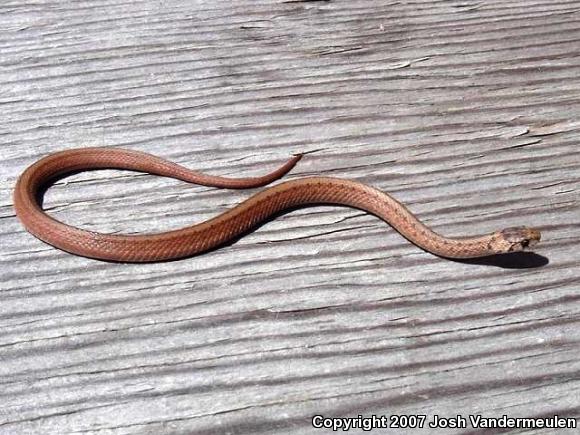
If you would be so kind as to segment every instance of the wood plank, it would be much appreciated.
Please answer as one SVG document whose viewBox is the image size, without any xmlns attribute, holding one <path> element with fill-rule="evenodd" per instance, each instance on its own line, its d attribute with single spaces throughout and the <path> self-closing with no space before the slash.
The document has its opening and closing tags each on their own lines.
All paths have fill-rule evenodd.
<svg viewBox="0 0 580 435">
<path fill-rule="evenodd" d="M 0 5 L 0 101 L 3 119 L 0 129 L 0 385 L 0 433 L 7 433 L 257 433 L 324 433 L 312 427 L 311 416 L 344 417 L 395 415 L 518 417 L 580 417 L 579 183 L 580 77 L 580 1 L 513 0 L 495 1 L 249 1 L 218 2 L 103 0 L 29 2 L 10 0 Z M 309 152 L 287 178 L 326 175 L 358 180 L 392 193 L 435 229 L 447 235 L 468 235 L 520 224 L 542 227 L 544 238 L 535 255 L 487 263 L 445 261 L 417 249 L 371 215 L 340 207 L 313 207 L 286 214 L 230 246 L 184 261 L 138 265 L 106 263 L 72 256 L 41 243 L 23 230 L 13 211 L 11 195 L 16 178 L 29 164 L 54 151 L 85 146 L 116 146 L 146 151 L 211 174 L 244 176 L 265 173 L 296 152 Z M 55 218 L 95 231 L 129 233 L 162 231 L 200 222 L 227 209 L 255 192 L 217 190 L 124 171 L 98 171 L 70 176 L 47 191 L 45 206 Z M 469 427 L 444 430 L 424 429 L 423 433 L 481 433 Z M 541 428 L 526 433 L 553 433 Z M 392 429 L 387 433 L 417 433 Z"/>
</svg>

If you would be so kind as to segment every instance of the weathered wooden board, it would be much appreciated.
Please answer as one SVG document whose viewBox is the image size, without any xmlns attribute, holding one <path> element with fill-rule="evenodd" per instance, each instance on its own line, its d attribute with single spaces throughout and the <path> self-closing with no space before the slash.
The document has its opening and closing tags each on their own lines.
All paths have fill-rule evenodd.
<svg viewBox="0 0 580 435">
<path fill-rule="evenodd" d="M 6 0 L 0 6 L 0 172 L 0 430 L 1 434 L 40 433 L 150 434 L 168 433 L 328 433 L 311 427 L 311 416 L 348 417 L 394 414 L 440 416 L 479 414 L 489 417 L 580 417 L 580 196 L 580 1 L 517 0 L 493 1 L 212 1 Z M 535 255 L 480 264 L 445 261 L 411 246 L 385 224 L 356 210 L 319 206 L 286 214 L 229 247 L 183 261 L 141 265 L 112 264 L 71 256 L 44 244 L 25 232 L 15 217 L 10 195 L 17 177 L 29 164 L 52 151 L 85 146 L 120 146 L 149 152 L 212 174 L 245 176 L 267 172 L 298 150 L 310 152 L 289 177 L 322 174 L 359 180 L 393 193 L 432 226 L 447 235 L 482 233 L 517 224 L 540 226 L 545 236 Z M 46 195 L 46 206 L 55 217 L 88 229 L 127 233 L 168 230 L 201 221 L 234 205 L 253 192 L 216 190 L 119 170 L 83 173 L 59 182 Z M 469 426 L 462 429 L 387 430 L 391 433 L 481 433 Z M 525 433 L 556 433 L 539 428 Z"/>
</svg>

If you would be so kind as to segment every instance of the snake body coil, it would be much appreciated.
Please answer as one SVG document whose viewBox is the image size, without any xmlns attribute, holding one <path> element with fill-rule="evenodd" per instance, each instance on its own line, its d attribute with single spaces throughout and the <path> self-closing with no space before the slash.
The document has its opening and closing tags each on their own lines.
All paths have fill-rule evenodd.
<svg viewBox="0 0 580 435">
<path fill-rule="evenodd" d="M 540 240 L 540 231 L 524 227 L 509 228 L 488 235 L 464 238 L 447 238 L 439 235 L 420 222 L 406 207 L 387 194 L 359 182 L 327 177 L 310 177 L 284 182 L 258 193 L 226 212 L 205 222 L 178 230 L 146 235 L 115 235 L 92 232 L 67 225 L 49 216 L 43 211 L 39 198 L 42 191 L 53 180 L 68 173 L 96 169 L 126 169 L 160 175 L 208 186 L 240 189 L 265 185 L 281 177 L 294 167 L 301 156 L 295 156 L 276 171 L 262 177 L 252 178 L 225 178 L 201 174 L 151 155 L 135 151 L 103 148 L 86 148 L 56 153 L 43 158 L 28 168 L 18 180 L 14 194 L 14 204 L 17 215 L 28 231 L 40 239 L 63 250 L 82 256 L 105 260 L 128 262 L 146 262 L 161 261 L 186 257 L 201 253 L 231 241 L 282 211 L 310 204 L 337 204 L 364 210 L 381 218 L 414 244 L 438 256 L 450 258 L 472 258 L 525 250 Z"/>
</svg>

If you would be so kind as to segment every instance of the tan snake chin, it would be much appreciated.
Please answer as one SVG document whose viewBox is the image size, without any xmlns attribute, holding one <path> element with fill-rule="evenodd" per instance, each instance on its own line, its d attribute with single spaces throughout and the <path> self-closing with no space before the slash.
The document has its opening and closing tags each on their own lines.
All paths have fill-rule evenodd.
<svg viewBox="0 0 580 435">
<path fill-rule="evenodd" d="M 28 231 L 51 245 L 78 255 L 105 260 L 128 262 L 143 262 L 162 261 L 192 256 L 227 244 L 283 211 L 314 204 L 330 204 L 347 206 L 367 211 L 388 223 L 411 242 L 425 250 L 441 257 L 454 258 L 473 258 L 522 251 L 533 246 L 541 240 L 540 230 L 524 227 L 511 227 L 488 235 L 463 238 L 447 238 L 438 234 L 419 221 L 406 207 L 388 194 L 358 182 L 331 177 L 308 177 L 287 181 L 259 192 L 230 210 L 203 223 L 165 233 L 132 236 L 95 233 L 67 225 L 52 218 L 43 211 L 37 199 L 41 191 L 56 178 L 71 172 L 108 168 L 134 170 L 179 179 L 188 182 L 209 186 L 239 189 L 262 186 L 280 178 L 292 169 L 302 156 L 298 154 L 276 170 L 261 177 L 243 178 L 226 178 L 199 173 L 149 154 L 129 150 L 102 148 L 85 148 L 65 151 L 47 156 L 26 169 L 17 182 L 14 193 L 14 204 L 17 215 Z"/>
</svg>

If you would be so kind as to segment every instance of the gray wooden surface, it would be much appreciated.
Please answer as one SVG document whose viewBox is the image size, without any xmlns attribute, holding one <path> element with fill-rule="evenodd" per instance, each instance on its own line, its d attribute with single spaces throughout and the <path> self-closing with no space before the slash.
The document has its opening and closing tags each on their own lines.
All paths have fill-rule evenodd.
<svg viewBox="0 0 580 435">
<path fill-rule="evenodd" d="M 519 0 L 491 1 L 185 1 L 8 0 L 0 3 L 0 247 L 0 434 L 332 433 L 311 428 L 311 416 L 346 417 L 394 414 L 444 416 L 479 414 L 490 417 L 580 416 L 580 266 L 579 241 L 580 119 L 580 1 Z M 264 173 L 282 163 L 293 152 L 312 151 L 288 177 L 321 174 L 355 179 L 393 193 L 436 230 L 448 235 L 468 235 L 520 224 L 542 227 L 544 238 L 535 255 L 479 264 L 446 261 L 416 249 L 376 218 L 345 208 L 315 207 L 286 214 L 229 247 L 183 261 L 141 265 L 113 264 L 75 257 L 44 244 L 24 231 L 12 209 L 11 193 L 17 177 L 31 163 L 53 151 L 86 146 L 119 146 L 149 152 L 212 174 L 245 176 Z M 253 192 L 216 190 L 152 176 L 119 171 L 99 171 L 66 178 L 48 191 L 45 205 L 52 215 L 69 223 L 104 232 L 151 232 L 176 228 L 207 219 L 239 202 Z M 458 430 L 423 429 L 407 433 L 481 433 L 470 427 Z M 578 433 L 574 431 L 527 430 L 531 433 Z"/>
</svg>

